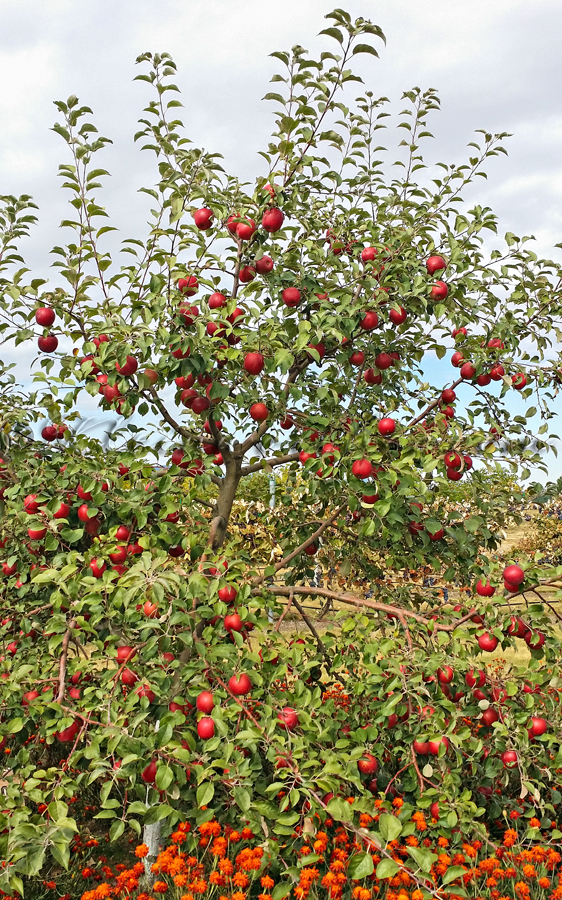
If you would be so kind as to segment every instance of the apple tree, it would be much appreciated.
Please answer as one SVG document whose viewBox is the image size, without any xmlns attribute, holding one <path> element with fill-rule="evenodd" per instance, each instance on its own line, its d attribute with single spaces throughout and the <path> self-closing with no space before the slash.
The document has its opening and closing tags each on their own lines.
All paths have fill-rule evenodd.
<svg viewBox="0 0 562 900">
<path fill-rule="evenodd" d="M 30 196 L 1 198 L 1 327 L 5 345 L 37 352 L 25 392 L 5 362 L 1 374 L 2 621 L 0 734 L 5 788 L 0 816 L 3 887 L 19 890 L 49 856 L 66 866 L 76 825 L 69 799 L 95 790 L 112 841 L 129 829 L 153 836 L 186 816 L 248 824 L 278 854 L 313 811 L 356 828 L 354 814 L 401 795 L 404 829 L 415 806 L 430 810 L 444 831 L 490 833 L 515 804 L 549 819 L 561 800 L 556 770 L 562 768 L 557 587 L 562 570 L 541 568 L 540 559 L 498 560 L 501 533 L 520 497 L 519 487 L 553 441 L 549 425 L 560 380 L 561 267 L 533 253 L 526 238 L 500 235 L 490 207 L 463 202 L 463 195 L 504 150 L 504 136 L 479 132 L 463 165 L 425 163 L 422 148 L 439 101 L 436 91 L 408 90 L 395 118 L 354 71 L 356 56 L 374 66 L 382 32 L 369 21 L 335 10 L 324 32 L 329 47 L 315 60 L 301 46 L 275 54 L 275 126 L 253 187 L 224 172 L 219 154 L 202 151 L 183 131 L 174 62 L 168 54 L 142 54 L 138 79 L 149 95 L 136 141 L 157 158 L 146 233 L 117 243 L 110 217 L 97 198 L 107 172 L 98 163 L 106 143 L 75 96 L 56 104 L 68 158 L 59 170 L 70 199 L 69 242 L 54 248 L 54 275 L 48 284 L 25 268 L 20 246 L 36 219 Z M 239 500 L 255 472 L 277 480 L 276 507 L 262 503 L 261 521 L 279 552 L 240 527 L 249 508 Z M 73 428 L 85 408 L 118 413 L 122 424 L 106 448 Z M 448 502 L 447 484 L 463 480 L 471 498 L 470 514 Z M 330 620 L 318 625 L 309 605 L 330 604 Z M 397 152 L 384 148 L 391 126 L 400 129 Z M 287 629 L 288 613 L 299 617 L 298 630 Z M 316 577 L 331 568 L 338 578 Z"/>
</svg>

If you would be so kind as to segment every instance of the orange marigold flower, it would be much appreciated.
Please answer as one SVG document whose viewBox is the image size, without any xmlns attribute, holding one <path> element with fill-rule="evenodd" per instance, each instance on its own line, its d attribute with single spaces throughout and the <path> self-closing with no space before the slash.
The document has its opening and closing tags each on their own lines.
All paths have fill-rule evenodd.
<svg viewBox="0 0 562 900">
<path fill-rule="evenodd" d="M 135 855 L 139 858 L 143 858 L 147 856 L 149 852 L 149 847 L 144 843 L 137 846 L 135 850 Z"/>
<path fill-rule="evenodd" d="M 261 886 L 265 889 L 269 889 L 273 887 L 274 885 L 274 881 L 269 875 L 265 875 L 260 878 L 260 882 Z"/>
<path fill-rule="evenodd" d="M 254 834 L 250 828 L 246 827 L 242 829 L 241 835 L 242 839 L 247 841 L 251 840 L 254 836 Z"/>
<path fill-rule="evenodd" d="M 540 821 L 535 817 L 534 817 L 530 819 L 529 826 L 533 828 L 540 828 Z"/>
<path fill-rule="evenodd" d="M 521 813 L 515 810 L 512 810 L 509 814 L 509 818 L 513 820 L 514 820 L 518 819 L 521 815 Z"/>
<path fill-rule="evenodd" d="M 262 893 L 258 895 L 258 900 L 272 900 L 272 895 L 267 893 Z"/>
<path fill-rule="evenodd" d="M 215 820 L 211 820 L 211 821 L 203 823 L 199 826 L 199 831 L 202 835 L 207 836 L 218 836 L 221 832 L 221 827 L 219 823 Z"/>
<path fill-rule="evenodd" d="M 504 847 L 512 847 L 517 841 L 517 833 L 514 828 L 508 828 L 503 837 L 503 843 Z"/>
<path fill-rule="evenodd" d="M 302 856 L 306 856 L 311 854 L 312 852 L 311 848 L 307 845 L 304 845 L 300 850 L 300 855 Z"/>
<path fill-rule="evenodd" d="M 423 900 L 424 895 L 422 891 L 418 889 L 417 889 L 412 893 L 411 898 L 411 900 Z"/>
<path fill-rule="evenodd" d="M 249 882 L 249 878 L 244 872 L 239 872 L 234 875 L 233 879 L 233 884 L 237 887 L 244 889 L 248 886 Z"/>
<path fill-rule="evenodd" d="M 167 892 L 168 888 L 168 884 L 164 881 L 159 880 L 154 883 L 152 888 L 153 892 L 162 894 Z"/>
<path fill-rule="evenodd" d="M 239 842 L 241 840 L 241 836 L 239 832 L 234 830 L 232 830 L 228 835 L 228 840 L 232 842 L 233 843 Z"/>
<path fill-rule="evenodd" d="M 183 887 L 187 884 L 188 878 L 185 873 L 181 873 L 174 876 L 174 882 L 175 886 L 179 887 Z"/>
<path fill-rule="evenodd" d="M 294 894 L 297 900 L 303 900 L 307 897 L 310 889 L 301 885 L 299 885 L 294 888 Z"/>
<path fill-rule="evenodd" d="M 224 859 L 219 862 L 219 869 L 222 874 L 227 875 L 231 875 L 234 870 L 234 866 L 231 860 L 227 859 Z"/>
<path fill-rule="evenodd" d="M 437 842 L 439 847 L 440 847 L 444 848 L 449 846 L 449 839 L 443 836 L 440 836 Z M 414 893 L 420 893 L 419 891 L 415 891 Z M 414 900 L 413 895 L 412 896 L 412 900 Z"/>
<path fill-rule="evenodd" d="M 183 831 L 179 830 L 172 833 L 170 838 L 172 842 L 179 844 L 183 843 L 186 839 L 186 835 Z"/>
<path fill-rule="evenodd" d="M 246 900 L 246 896 L 244 892 L 234 892 L 232 895 L 232 900 Z"/>
<path fill-rule="evenodd" d="M 209 883 L 213 885 L 222 886 L 225 884 L 226 880 L 224 875 L 217 871 L 212 871 L 209 876 Z"/>
<path fill-rule="evenodd" d="M 396 797 L 393 801 L 392 805 L 396 808 L 399 809 L 404 805 L 404 802 L 402 798 L 398 797 Z"/>
<path fill-rule="evenodd" d="M 468 844 L 463 844 L 462 849 L 465 855 L 469 858 L 476 858 L 477 852 L 472 845 Z"/>
<path fill-rule="evenodd" d="M 411 835 L 406 837 L 406 844 L 411 847 L 415 847 L 419 846 L 419 842 L 416 836 L 415 835 Z"/>
<path fill-rule="evenodd" d="M 534 865 L 530 864 L 523 865 L 523 873 L 526 878 L 532 878 L 536 877 L 536 870 Z"/>
<path fill-rule="evenodd" d="M 519 881 L 515 885 L 515 891 L 523 896 L 528 896 L 530 893 L 530 889 L 528 885 L 524 882 Z"/>
<path fill-rule="evenodd" d="M 550 879 L 546 877 L 542 877 L 538 879 L 538 885 L 543 889 L 548 889 L 550 886 Z"/>
<path fill-rule="evenodd" d="M 371 824 L 373 820 L 371 816 L 365 813 L 360 815 L 359 824 L 360 822 L 360 827 L 367 827 Z"/>
</svg>

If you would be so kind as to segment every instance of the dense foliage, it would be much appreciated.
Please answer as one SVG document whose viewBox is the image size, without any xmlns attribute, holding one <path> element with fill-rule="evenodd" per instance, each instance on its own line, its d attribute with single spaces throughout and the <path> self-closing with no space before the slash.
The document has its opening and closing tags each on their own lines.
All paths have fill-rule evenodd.
<svg viewBox="0 0 562 900">
<path fill-rule="evenodd" d="M 443 835 L 456 828 L 481 839 L 521 801 L 548 818 L 560 804 L 560 648 L 549 596 L 539 586 L 562 572 L 531 563 L 505 569 L 492 559 L 503 526 L 513 514 L 529 464 L 541 465 L 558 377 L 556 350 L 562 306 L 559 265 L 536 257 L 524 239 L 509 233 L 500 241 L 491 209 L 462 204 L 462 192 L 503 149 L 503 135 L 479 134 L 466 164 L 426 167 L 420 147 L 439 99 L 433 90 L 407 92 L 397 120 L 400 159 L 388 162 L 380 142 L 388 121 L 387 102 L 366 91 L 353 101 L 355 55 L 373 55 L 380 28 L 337 9 L 324 33 L 337 49 L 312 60 L 301 46 L 277 55 L 275 130 L 253 189 L 222 171 L 218 155 L 203 152 L 184 136 L 170 56 L 143 54 L 141 79 L 153 92 L 136 138 L 157 156 L 158 183 L 147 191 L 152 209 L 147 234 L 123 241 L 124 265 L 105 248 L 108 215 L 96 197 L 105 174 L 96 161 L 105 144 L 76 98 L 57 103 L 62 122 L 56 125 L 72 157 L 59 169 L 72 206 L 71 242 L 57 248 L 53 285 L 29 276 L 19 246 L 34 220 L 31 198 L 2 198 L 1 326 L 5 340 L 41 351 L 32 394 L 22 392 L 6 368 L 1 383 L 3 602 L 0 736 L 5 754 L 0 850 L 7 861 L 0 887 L 19 890 L 50 858 L 66 866 L 77 825 L 69 798 L 94 789 L 112 840 L 162 821 L 171 830 L 187 815 L 195 828 L 220 816 L 222 827 L 243 821 L 277 856 L 311 810 L 346 824 L 350 793 L 358 814 L 373 815 L 373 798 L 401 797 L 406 811 L 444 803 Z M 257 543 L 240 527 L 247 476 L 278 471 L 275 509 L 261 503 L 267 538 Z M 107 449 L 73 430 L 85 392 L 124 422 Z M 369 591 L 311 586 L 316 564 L 326 562 Z M 301 604 L 305 596 L 336 602 L 333 624 L 320 634 Z M 419 588 L 419 569 L 464 592 L 447 603 Z M 292 640 L 281 625 L 288 605 L 301 616 L 304 637 Z M 448 485 L 463 479 L 471 509 L 452 503 Z M 524 416 L 509 413 L 513 395 L 530 401 Z M 495 648 L 506 650 L 506 664 L 482 662 Z M 30 425 L 47 415 L 50 422 L 35 441 Z M 451 326 L 458 346 L 450 369 Z"/>
</svg>

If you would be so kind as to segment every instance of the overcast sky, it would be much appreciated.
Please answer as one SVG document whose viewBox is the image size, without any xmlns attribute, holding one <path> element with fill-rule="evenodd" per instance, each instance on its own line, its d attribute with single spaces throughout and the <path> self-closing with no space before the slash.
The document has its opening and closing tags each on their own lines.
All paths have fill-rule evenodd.
<svg viewBox="0 0 562 900">
<path fill-rule="evenodd" d="M 25 250 L 36 274 L 47 275 L 50 248 L 62 239 L 57 225 L 67 212 L 63 193 L 58 186 L 57 165 L 65 159 L 62 139 L 49 130 L 58 115 L 51 102 L 74 93 L 94 110 L 94 120 L 101 133 L 113 139 L 114 145 L 103 154 L 103 163 L 113 175 L 102 201 L 126 236 L 141 232 L 146 202 L 137 187 L 154 183 L 153 157 L 132 144 L 137 120 L 148 97 L 148 86 L 132 80 L 139 70 L 134 58 L 146 50 L 171 52 L 179 67 L 178 81 L 185 107 L 181 112 L 189 134 L 199 146 L 224 154 L 226 168 L 250 180 L 264 169 L 256 151 L 265 147 L 270 132 L 272 103 L 260 102 L 278 65 L 268 54 L 299 42 L 313 52 L 330 46 L 317 33 L 328 24 L 323 17 L 337 4 L 321 0 L 80 0 L 0 0 L 0 194 L 32 193 L 40 207 L 40 222 Z M 337 0 L 352 14 L 371 18 L 386 34 L 387 46 L 377 43 L 382 58 L 360 57 L 365 86 L 397 103 L 403 91 L 415 85 L 437 88 L 442 98 L 442 112 L 432 121 L 437 140 L 427 148 L 434 160 L 461 161 L 475 128 L 514 133 L 508 144 L 509 158 L 500 157 L 489 165 L 489 180 L 479 186 L 479 200 L 499 213 L 502 230 L 536 235 L 538 252 L 552 256 L 552 246 L 562 240 L 562 67 L 560 63 L 561 0 L 385 0 Z M 562 474 L 561 466 L 553 462 L 551 475 Z"/>
</svg>

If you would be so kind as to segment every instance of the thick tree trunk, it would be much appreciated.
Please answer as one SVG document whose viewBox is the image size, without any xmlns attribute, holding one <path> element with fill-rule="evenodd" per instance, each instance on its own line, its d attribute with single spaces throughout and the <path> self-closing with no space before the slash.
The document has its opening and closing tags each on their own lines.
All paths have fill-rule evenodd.
<svg viewBox="0 0 562 900">
<path fill-rule="evenodd" d="M 241 459 L 232 456 L 226 465 L 226 471 L 216 504 L 211 528 L 210 541 L 213 550 L 220 549 L 226 537 L 229 519 L 241 476 Z"/>
</svg>

